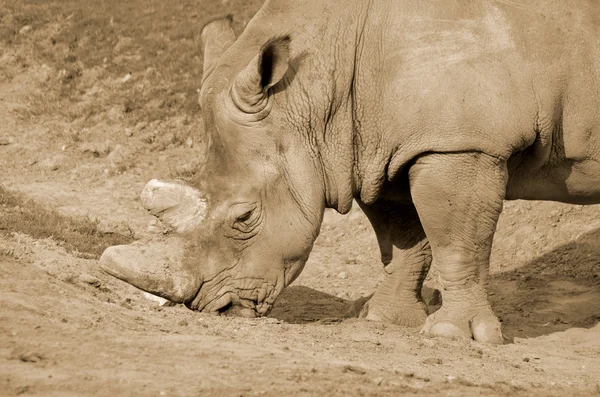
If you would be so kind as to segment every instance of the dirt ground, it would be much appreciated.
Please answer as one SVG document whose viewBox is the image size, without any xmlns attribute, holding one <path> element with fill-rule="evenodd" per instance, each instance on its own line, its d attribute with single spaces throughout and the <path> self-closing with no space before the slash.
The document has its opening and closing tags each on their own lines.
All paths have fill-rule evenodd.
<svg viewBox="0 0 600 397">
<path fill-rule="evenodd" d="M 367 220 L 356 206 L 346 217 L 328 211 L 315 247 L 302 275 L 283 293 L 268 318 L 246 319 L 207 316 L 180 306 L 161 306 L 134 288 L 99 272 L 95 256 L 70 250 L 54 237 L 35 239 L 16 226 L 0 231 L 0 396 L 313 396 L 356 396 L 417 395 L 432 396 L 511 395 L 529 396 L 600 395 L 600 206 L 574 206 L 541 202 L 507 202 L 499 223 L 491 261 L 490 301 L 502 322 L 507 341 L 503 347 L 425 337 L 415 329 L 340 317 L 354 300 L 371 293 L 383 276 L 375 238 Z M 91 3 L 68 0 L 0 2 L 0 184 L 66 216 L 94 219 L 102 233 L 144 236 L 152 219 L 139 205 L 139 192 L 151 177 L 186 176 L 201 154 L 202 127 L 194 97 L 200 81 L 201 65 L 197 28 L 211 17 L 234 11 L 238 30 L 257 9 L 260 1 L 174 1 L 168 8 L 163 1 L 130 1 L 126 7 L 115 0 Z M 17 209 L 0 205 L 0 217 Z"/>
</svg>

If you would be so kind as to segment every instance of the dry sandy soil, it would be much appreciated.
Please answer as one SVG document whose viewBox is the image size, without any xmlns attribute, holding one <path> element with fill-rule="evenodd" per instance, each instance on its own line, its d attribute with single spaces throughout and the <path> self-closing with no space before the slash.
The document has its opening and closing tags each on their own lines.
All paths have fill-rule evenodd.
<svg viewBox="0 0 600 397">
<path fill-rule="evenodd" d="M 491 263 L 490 300 L 502 321 L 507 342 L 503 347 L 425 337 L 415 329 L 340 317 L 354 300 L 371 293 L 383 275 L 373 231 L 357 207 L 347 217 L 328 211 L 314 250 L 302 275 L 286 290 L 268 318 L 246 319 L 207 316 L 179 306 L 160 306 L 139 291 L 98 271 L 96 252 L 80 252 L 57 234 L 37 237 L 19 221 L 0 227 L 0 395 L 81 396 L 284 396 L 378 396 L 412 394 L 428 396 L 511 395 L 600 395 L 600 208 L 535 202 L 507 202 L 498 227 Z M 143 237 L 152 218 L 141 209 L 137 195 L 150 177 L 169 177 L 188 174 L 201 154 L 202 127 L 195 101 L 201 70 L 198 29 L 210 17 L 234 11 L 239 30 L 260 5 L 258 1 L 172 1 L 167 8 L 165 1 L 95 2 L 67 0 L 0 2 L 0 184 L 65 217 L 93 219 L 99 244 L 107 245 L 104 236 L 127 239 Z M 0 219 L 26 213 L 26 203 L 0 204 Z"/>
</svg>

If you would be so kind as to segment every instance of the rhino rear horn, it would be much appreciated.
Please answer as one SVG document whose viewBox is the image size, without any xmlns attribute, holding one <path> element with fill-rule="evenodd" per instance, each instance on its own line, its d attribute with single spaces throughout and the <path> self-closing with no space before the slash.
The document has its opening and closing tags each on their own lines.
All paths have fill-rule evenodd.
<svg viewBox="0 0 600 397">
<path fill-rule="evenodd" d="M 199 277 L 185 265 L 184 256 L 184 243 L 178 238 L 172 237 L 165 241 L 147 242 L 138 242 L 127 245 L 123 245 L 108 247 L 101 256 L 99 263 L 102 270 L 111 275 L 140 289 L 177 303 L 185 303 L 192 300 L 196 295 L 200 287 L 201 281 Z"/>
<path fill-rule="evenodd" d="M 290 36 L 283 36 L 271 40 L 262 47 L 258 55 L 255 56 L 245 69 L 241 71 L 235 79 L 231 91 L 232 99 L 236 106 L 245 113 L 252 114 L 258 113 L 266 108 L 268 100 L 268 89 L 281 81 L 288 70 L 290 58 Z"/>
<path fill-rule="evenodd" d="M 203 73 L 203 82 L 211 72 L 216 62 L 221 56 L 236 40 L 236 35 L 231 25 L 233 18 L 231 14 L 226 17 L 213 20 L 207 23 L 203 28 L 201 32 L 201 41 L 204 54 Z"/>
<path fill-rule="evenodd" d="M 142 192 L 140 198 L 143 206 L 153 215 L 157 217 L 169 228 L 178 233 L 184 233 L 195 229 L 201 224 L 205 216 L 206 206 L 206 201 L 202 196 L 201 192 L 190 186 L 177 182 L 170 182 L 153 179 L 147 183 Z"/>
</svg>

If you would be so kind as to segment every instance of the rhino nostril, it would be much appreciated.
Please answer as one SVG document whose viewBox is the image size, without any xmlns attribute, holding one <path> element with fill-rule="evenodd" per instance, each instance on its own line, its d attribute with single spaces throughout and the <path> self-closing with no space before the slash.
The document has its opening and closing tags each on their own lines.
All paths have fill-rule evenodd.
<svg viewBox="0 0 600 397">
<path fill-rule="evenodd" d="M 254 309 L 243 307 L 244 306 L 234 304 L 230 302 L 228 304 L 217 310 L 218 315 L 222 316 L 231 317 L 235 317 L 254 318 L 258 316 Z"/>
<path fill-rule="evenodd" d="M 230 302 L 226 304 L 226 305 L 216 310 L 219 315 L 224 316 L 230 316 L 234 315 L 233 311 L 231 310 L 233 307 L 233 305 L 231 301 Z"/>
</svg>

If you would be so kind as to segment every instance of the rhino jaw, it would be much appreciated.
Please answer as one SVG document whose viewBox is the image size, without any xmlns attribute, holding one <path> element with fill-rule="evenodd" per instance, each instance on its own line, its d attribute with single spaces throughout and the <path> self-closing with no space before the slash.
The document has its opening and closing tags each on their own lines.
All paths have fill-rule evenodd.
<svg viewBox="0 0 600 397">
<path fill-rule="evenodd" d="M 103 271 L 142 290 L 178 303 L 184 303 L 193 299 L 199 291 L 201 279 L 183 264 L 184 248 L 183 242 L 174 236 L 167 240 L 144 243 L 138 242 L 127 245 L 121 245 L 108 247 L 101 256 L 99 265 Z"/>
</svg>

